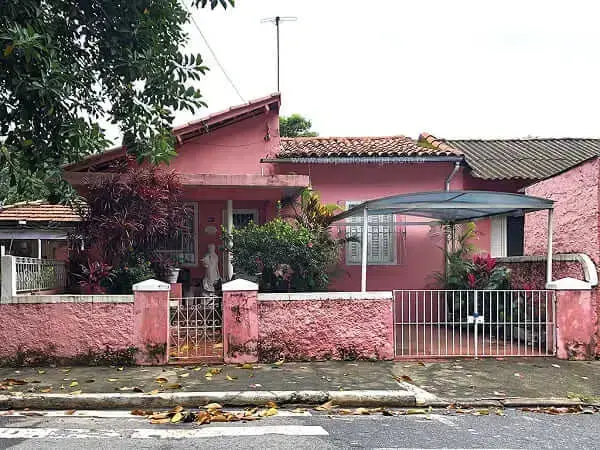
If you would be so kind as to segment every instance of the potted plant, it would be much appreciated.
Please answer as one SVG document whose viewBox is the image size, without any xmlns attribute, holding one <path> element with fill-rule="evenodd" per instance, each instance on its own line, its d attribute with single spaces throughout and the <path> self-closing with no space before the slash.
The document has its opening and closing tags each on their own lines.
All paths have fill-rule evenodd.
<svg viewBox="0 0 600 450">
<path fill-rule="evenodd" d="M 165 266 L 167 278 L 167 282 L 172 283 L 177 283 L 181 269 L 181 265 L 183 264 L 183 258 L 179 255 L 175 255 L 170 257 L 166 260 Z"/>
</svg>

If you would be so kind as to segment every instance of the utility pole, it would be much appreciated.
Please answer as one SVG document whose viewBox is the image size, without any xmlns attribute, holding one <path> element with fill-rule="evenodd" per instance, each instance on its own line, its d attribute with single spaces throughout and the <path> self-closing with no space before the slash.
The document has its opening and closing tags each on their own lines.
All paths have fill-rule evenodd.
<svg viewBox="0 0 600 450">
<path fill-rule="evenodd" d="M 276 35 L 277 57 L 277 91 L 280 92 L 280 46 L 279 29 L 279 25 L 281 22 L 292 21 L 296 21 L 297 17 L 288 16 L 284 17 L 278 16 L 267 18 L 261 20 L 261 23 L 265 23 L 267 22 L 274 23 L 276 28 Z"/>
</svg>

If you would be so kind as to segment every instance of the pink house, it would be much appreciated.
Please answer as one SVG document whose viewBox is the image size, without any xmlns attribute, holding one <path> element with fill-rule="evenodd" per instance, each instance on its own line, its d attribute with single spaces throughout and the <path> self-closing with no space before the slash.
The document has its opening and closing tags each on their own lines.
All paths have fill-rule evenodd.
<svg viewBox="0 0 600 450">
<path fill-rule="evenodd" d="M 167 250 L 184 257 L 187 273 L 181 281 L 192 284 L 203 277 L 203 269 L 199 261 L 210 243 L 220 244 L 220 226 L 240 226 L 252 220 L 261 224 L 275 216 L 277 200 L 292 198 L 308 185 L 320 192 L 323 202 L 335 203 L 344 208 L 363 201 L 402 193 L 451 190 L 486 190 L 516 192 L 528 182 L 525 178 L 503 179 L 475 174 L 459 148 L 425 133 L 416 140 L 404 136 L 284 138 L 279 137 L 280 94 L 273 94 L 177 127 L 173 131 L 176 138 L 178 155 L 169 165 L 180 174 L 195 215 L 178 248 Z M 441 237 L 438 230 L 421 219 L 402 216 L 378 216 L 371 219 L 373 226 L 369 239 L 368 290 L 419 289 L 429 286 L 432 272 L 442 269 Z M 502 218 L 478 221 L 479 238 L 477 245 L 483 252 L 495 255 L 521 254 L 523 246 L 522 222 L 513 224 Z M 75 186 L 109 169 L 111 163 L 124 158 L 125 149 L 117 148 L 65 167 L 64 177 Z M 342 274 L 332 281 L 331 290 L 360 291 L 360 253 L 356 245 L 350 245 L 342 258 Z M 232 269 L 224 258 L 220 267 L 225 279 L 231 277 Z M 352 223 L 337 224 L 347 231 Z"/>
</svg>

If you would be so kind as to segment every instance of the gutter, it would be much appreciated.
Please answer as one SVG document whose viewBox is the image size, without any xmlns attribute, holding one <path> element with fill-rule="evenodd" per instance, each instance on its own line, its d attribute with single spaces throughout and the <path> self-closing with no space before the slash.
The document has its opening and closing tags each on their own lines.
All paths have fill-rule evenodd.
<svg viewBox="0 0 600 450">
<path fill-rule="evenodd" d="M 370 156 L 364 157 L 305 157 L 275 158 L 271 159 L 267 158 L 261 158 L 260 163 L 280 163 L 303 164 L 307 163 L 320 164 L 358 164 L 362 163 L 369 164 L 389 164 L 416 163 L 439 162 L 452 162 L 459 163 L 463 161 L 465 157 L 459 156 L 410 156 L 406 157 L 392 156 L 388 157 Z"/>
</svg>

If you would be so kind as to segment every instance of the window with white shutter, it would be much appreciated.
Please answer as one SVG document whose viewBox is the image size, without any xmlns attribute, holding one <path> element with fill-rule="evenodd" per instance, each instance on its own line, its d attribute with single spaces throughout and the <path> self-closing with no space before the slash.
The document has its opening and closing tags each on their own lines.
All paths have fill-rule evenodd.
<svg viewBox="0 0 600 450">
<path fill-rule="evenodd" d="M 384 215 L 372 215 L 368 216 L 368 227 L 367 231 L 368 245 L 368 265 L 385 265 L 396 264 L 395 222 L 393 213 Z M 350 242 L 347 244 L 346 257 L 346 265 L 356 265 L 361 264 L 362 256 L 362 248 L 360 240 L 359 242 Z M 345 233 L 347 237 L 355 237 L 362 241 L 362 216 L 356 216 L 346 219 Z M 347 202 L 348 209 L 361 203 L 362 202 Z"/>
<path fill-rule="evenodd" d="M 490 218 L 491 226 L 490 256 L 495 257 L 503 257 L 507 256 L 507 218 L 504 216 Z"/>
</svg>

